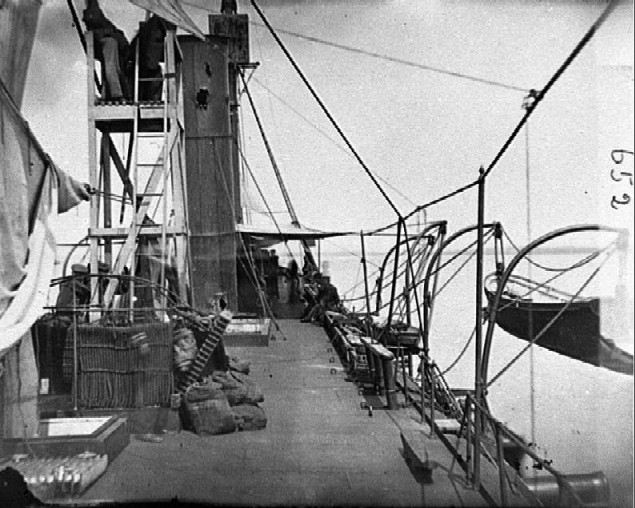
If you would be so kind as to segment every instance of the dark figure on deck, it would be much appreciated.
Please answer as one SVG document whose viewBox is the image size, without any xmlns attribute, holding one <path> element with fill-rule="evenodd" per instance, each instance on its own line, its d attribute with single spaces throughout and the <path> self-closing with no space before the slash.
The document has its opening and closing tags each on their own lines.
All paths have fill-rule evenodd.
<svg viewBox="0 0 635 508">
<path fill-rule="evenodd" d="M 44 506 L 44 503 L 37 498 L 33 494 L 29 489 L 27 484 L 22 474 L 12 467 L 5 467 L 0 473 L 0 500 L 3 506 L 18 508 L 34 506 Z"/>
<path fill-rule="evenodd" d="M 300 319 L 302 323 L 303 322 L 309 322 L 308 316 L 316 305 L 318 304 L 318 299 L 317 299 L 319 288 L 317 283 L 310 278 L 306 277 L 304 285 L 303 298 L 306 305 L 303 313 Z"/>
<path fill-rule="evenodd" d="M 315 275 L 318 271 L 318 270 L 316 266 L 312 261 L 309 255 L 305 253 L 304 259 L 303 272 L 305 276 L 311 276 Z"/>
<path fill-rule="evenodd" d="M 276 254 L 275 250 L 270 250 L 270 257 L 266 261 L 266 266 L 265 279 L 267 294 L 270 301 L 274 301 L 279 299 L 278 279 L 279 263 L 279 258 Z"/>
<path fill-rule="evenodd" d="M 293 258 L 289 263 L 287 269 L 287 277 L 289 285 L 288 288 L 288 302 L 292 304 L 297 303 L 299 296 L 299 270 L 297 262 Z"/>
<path fill-rule="evenodd" d="M 83 19 L 88 30 L 92 31 L 94 36 L 95 57 L 101 62 L 102 72 L 102 99 L 111 100 L 119 100 L 131 97 L 126 78 L 124 73 L 129 49 L 129 45 L 124 33 L 115 26 L 104 14 L 99 5 L 98 0 L 87 0 L 87 6 L 83 13 Z"/>
<path fill-rule="evenodd" d="M 237 1 L 235 0 L 222 0 L 221 5 L 221 13 L 224 14 L 233 15 L 237 13 Z"/>
<path fill-rule="evenodd" d="M 340 300 L 336 287 L 330 283 L 330 277 L 326 276 L 323 276 L 319 284 L 319 289 L 316 297 L 317 302 L 310 310 L 304 319 L 301 320 L 304 322 L 316 322 L 320 323 L 324 317 L 325 313 L 330 310 L 335 310 L 339 308 Z"/>
<path fill-rule="evenodd" d="M 159 17 L 154 15 L 141 25 L 140 30 L 131 43 L 127 66 L 127 73 L 131 89 L 133 89 L 135 71 L 136 45 L 139 44 L 139 101 L 160 101 L 162 90 L 162 71 L 160 63 L 164 61 L 164 42 L 168 27 L 168 23 Z"/>
</svg>

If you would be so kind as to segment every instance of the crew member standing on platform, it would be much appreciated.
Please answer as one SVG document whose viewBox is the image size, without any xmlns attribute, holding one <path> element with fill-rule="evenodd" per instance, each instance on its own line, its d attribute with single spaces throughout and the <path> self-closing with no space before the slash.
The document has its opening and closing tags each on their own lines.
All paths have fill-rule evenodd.
<svg viewBox="0 0 635 508">
<path fill-rule="evenodd" d="M 139 76 L 140 80 L 139 87 L 139 100 L 160 102 L 162 91 L 162 70 L 160 65 L 164 60 L 164 42 L 168 27 L 167 22 L 154 14 L 146 22 L 142 23 L 139 32 L 132 41 L 130 47 L 127 72 L 131 90 L 134 85 L 136 44 L 139 44 Z"/>
<path fill-rule="evenodd" d="M 125 76 L 124 71 L 129 49 L 129 45 L 124 33 L 115 26 L 104 14 L 99 5 L 98 0 L 86 0 L 86 8 L 83 13 L 83 19 L 88 30 L 92 31 L 94 37 L 95 57 L 101 62 L 102 70 L 102 99 L 112 101 L 127 99 L 131 97 Z"/>
</svg>

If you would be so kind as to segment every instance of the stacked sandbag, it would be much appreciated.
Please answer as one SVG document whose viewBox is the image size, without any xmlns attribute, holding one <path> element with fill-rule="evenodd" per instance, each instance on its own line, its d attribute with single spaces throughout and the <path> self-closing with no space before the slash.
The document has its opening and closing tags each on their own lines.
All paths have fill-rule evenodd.
<svg viewBox="0 0 635 508">
<path fill-rule="evenodd" d="M 221 384 L 213 382 L 209 377 L 204 380 L 189 387 L 185 394 L 185 407 L 189 416 L 191 425 L 196 433 L 200 435 L 215 435 L 233 432 L 236 430 L 236 423 L 229 403 Z"/>
<path fill-rule="evenodd" d="M 231 406 L 234 406 L 243 403 L 247 394 L 247 390 L 245 386 L 233 377 L 230 372 L 220 371 L 216 371 L 212 374 L 211 379 L 222 386 L 222 390 Z"/>
<path fill-rule="evenodd" d="M 236 426 L 240 430 L 256 430 L 265 428 L 267 421 L 264 411 L 258 404 L 264 401 L 264 395 L 258 386 L 245 374 L 230 371 L 228 372 L 218 371 L 213 373 L 211 378 L 213 382 L 218 384 L 222 387 L 222 391 L 226 396 L 232 411 Z"/>
<path fill-rule="evenodd" d="M 251 362 L 241 360 L 235 357 L 229 357 L 229 367 L 230 371 L 237 372 L 247 375 L 250 373 Z"/>
<path fill-rule="evenodd" d="M 245 388 L 246 392 L 244 398 L 244 404 L 247 404 L 255 406 L 264 401 L 264 395 L 262 391 L 257 384 L 252 381 L 246 374 L 242 374 L 238 372 L 232 372 L 231 374 L 234 379 L 242 384 Z"/>
<path fill-rule="evenodd" d="M 263 409 L 256 405 L 241 404 L 231 408 L 238 431 L 260 430 L 266 428 L 267 420 Z"/>
<path fill-rule="evenodd" d="M 231 406 L 235 406 L 243 404 L 254 405 L 264 401 L 264 397 L 262 392 L 254 382 L 249 379 L 246 375 L 235 372 L 228 372 L 218 371 L 213 373 L 211 379 L 216 383 L 220 384 Z"/>
</svg>

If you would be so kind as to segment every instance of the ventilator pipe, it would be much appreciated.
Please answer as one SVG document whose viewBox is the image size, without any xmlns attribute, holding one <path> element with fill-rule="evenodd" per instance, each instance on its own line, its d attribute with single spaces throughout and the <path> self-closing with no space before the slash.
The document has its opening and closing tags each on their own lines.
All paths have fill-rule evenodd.
<svg viewBox="0 0 635 508">
<path fill-rule="evenodd" d="M 391 410 L 398 409 L 397 390 L 395 378 L 396 362 L 394 355 L 392 359 L 382 356 L 381 357 L 381 361 L 384 380 L 384 389 L 387 401 L 387 409 Z"/>
<path fill-rule="evenodd" d="M 373 381 L 374 389 L 375 393 L 380 393 L 382 389 L 383 385 L 383 373 L 382 369 L 381 360 L 375 353 L 371 348 L 371 359 L 373 366 Z"/>
</svg>

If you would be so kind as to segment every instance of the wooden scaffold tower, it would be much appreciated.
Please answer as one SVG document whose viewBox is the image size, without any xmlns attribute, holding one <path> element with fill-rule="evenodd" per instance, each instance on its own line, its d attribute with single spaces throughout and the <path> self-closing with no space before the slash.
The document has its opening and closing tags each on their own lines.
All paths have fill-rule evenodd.
<svg viewBox="0 0 635 508">
<path fill-rule="evenodd" d="M 98 85 L 97 64 L 103 65 L 95 56 L 96 39 L 91 31 L 86 32 L 87 53 L 89 181 L 98 196 L 91 201 L 89 233 L 90 261 L 91 321 L 102 318 L 107 310 L 119 320 L 134 321 L 139 308 L 153 308 L 158 318 L 166 307 L 166 290 L 178 294 L 180 301 L 189 302 L 190 284 L 184 143 L 184 126 L 181 83 L 181 52 L 172 26 L 166 26 L 161 70 L 156 77 L 147 77 L 141 65 L 140 42 L 131 46 L 134 57 L 134 75 L 131 79 L 131 96 L 120 100 L 109 100 L 105 90 L 106 84 Z M 118 145 L 127 152 L 123 159 L 119 154 Z M 147 92 L 150 88 L 161 91 L 150 96 Z M 122 203 L 119 210 L 114 209 L 116 201 Z M 142 279 L 146 280 L 148 285 L 138 283 Z M 138 277 L 118 277 L 127 274 Z"/>
</svg>

